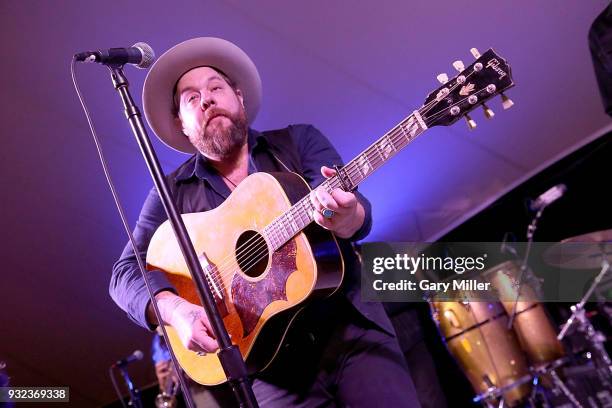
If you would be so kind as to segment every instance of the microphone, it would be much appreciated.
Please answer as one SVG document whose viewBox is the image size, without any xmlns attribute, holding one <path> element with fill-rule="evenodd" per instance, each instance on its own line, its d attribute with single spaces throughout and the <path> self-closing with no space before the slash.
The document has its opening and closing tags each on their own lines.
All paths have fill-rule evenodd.
<svg viewBox="0 0 612 408">
<path fill-rule="evenodd" d="M 143 352 L 139 350 L 135 350 L 133 353 L 126 357 L 122 359 L 115 362 L 112 366 L 113 367 L 122 367 L 129 364 L 134 361 L 141 360 L 143 357 Z"/>
<path fill-rule="evenodd" d="M 113 65 L 134 64 L 137 68 L 145 69 L 151 66 L 155 59 L 155 55 L 153 49 L 147 44 L 143 42 L 139 42 L 128 48 L 113 48 L 95 51 L 87 51 L 75 54 L 74 59 L 81 62 L 94 62 L 106 65 Z"/>
<path fill-rule="evenodd" d="M 566 184 L 558 184 L 548 190 L 542 194 L 536 199 L 530 203 L 530 209 L 533 211 L 538 211 L 544 208 L 558 199 L 563 196 L 567 189 Z"/>
</svg>

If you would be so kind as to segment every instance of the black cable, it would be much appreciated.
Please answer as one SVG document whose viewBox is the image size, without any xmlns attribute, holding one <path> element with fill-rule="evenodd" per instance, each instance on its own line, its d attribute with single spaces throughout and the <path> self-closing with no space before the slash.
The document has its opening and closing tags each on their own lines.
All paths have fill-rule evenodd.
<svg viewBox="0 0 612 408">
<path fill-rule="evenodd" d="M 146 269 L 143 261 L 141 257 L 126 216 L 117 192 L 114 185 L 100 142 L 88 109 L 85 103 L 76 79 L 75 70 L 76 60 L 73 58 L 71 62 L 71 73 L 73 84 L 87 120 L 106 179 L 124 228 L 127 234 L 144 281 L 147 288 L 156 317 L 163 332 L 165 339 L 168 339 L 165 327 L 162 323 L 162 319 L 155 300 L 153 290 L 146 275 Z M 176 369 L 187 405 L 191 408 L 195 407 L 184 377 L 180 371 Z M 179 367 L 174 351 L 169 346 L 169 351 L 171 355 L 174 366 Z"/>
<path fill-rule="evenodd" d="M 111 379 L 113 386 L 118 397 L 121 402 L 121 403 L 124 408 L 128 408 L 121 393 L 117 384 L 112 365 L 110 368 L 109 366 L 109 375 Z"/>
</svg>

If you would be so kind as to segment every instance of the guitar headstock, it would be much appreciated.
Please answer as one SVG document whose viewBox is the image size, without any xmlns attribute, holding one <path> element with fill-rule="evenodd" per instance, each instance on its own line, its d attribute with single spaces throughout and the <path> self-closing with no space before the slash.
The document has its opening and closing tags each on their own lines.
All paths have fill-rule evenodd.
<svg viewBox="0 0 612 408">
<path fill-rule="evenodd" d="M 429 94 L 419 111 L 424 121 L 428 127 L 441 125 L 446 126 L 454 123 L 462 117 L 466 118 L 469 128 L 473 129 L 477 125 L 468 114 L 479 106 L 484 108 L 485 117 L 490 118 L 494 116 L 493 111 L 486 105 L 486 101 L 501 93 L 503 109 L 507 109 L 514 104 L 503 92 L 514 85 L 510 68 L 505 59 L 499 56 L 492 48 L 481 55 L 474 47 L 470 50 L 477 60 L 466 68 L 461 61 L 456 61 L 453 65 L 460 73 L 456 76 L 449 80 L 446 74 L 440 74 L 437 78 L 443 85 Z"/>
</svg>

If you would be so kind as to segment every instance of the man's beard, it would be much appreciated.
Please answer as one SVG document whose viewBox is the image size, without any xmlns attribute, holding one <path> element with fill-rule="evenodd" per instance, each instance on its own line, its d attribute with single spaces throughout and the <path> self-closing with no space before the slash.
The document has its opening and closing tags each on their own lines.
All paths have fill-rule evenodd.
<svg viewBox="0 0 612 408">
<path fill-rule="evenodd" d="M 223 109 L 213 108 L 207 113 L 208 119 L 205 125 L 197 135 L 188 136 L 190 141 L 204 156 L 218 160 L 224 160 L 236 155 L 244 144 L 246 140 L 248 126 L 245 113 L 242 108 L 238 114 L 234 115 Z M 219 123 L 210 123 L 213 121 L 219 122 L 223 119 L 213 119 L 220 115 L 227 117 L 231 122 L 229 126 Z"/>
</svg>

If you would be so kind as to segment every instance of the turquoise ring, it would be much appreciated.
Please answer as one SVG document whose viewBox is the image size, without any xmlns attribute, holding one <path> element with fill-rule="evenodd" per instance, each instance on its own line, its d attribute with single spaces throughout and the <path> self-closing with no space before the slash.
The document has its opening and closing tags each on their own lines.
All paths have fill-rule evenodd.
<svg viewBox="0 0 612 408">
<path fill-rule="evenodd" d="M 324 207 L 321 211 L 321 215 L 322 214 L 324 218 L 329 219 L 331 219 L 335 213 L 333 210 L 325 208 Z"/>
</svg>

